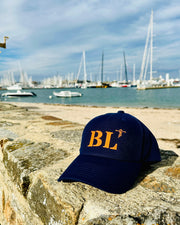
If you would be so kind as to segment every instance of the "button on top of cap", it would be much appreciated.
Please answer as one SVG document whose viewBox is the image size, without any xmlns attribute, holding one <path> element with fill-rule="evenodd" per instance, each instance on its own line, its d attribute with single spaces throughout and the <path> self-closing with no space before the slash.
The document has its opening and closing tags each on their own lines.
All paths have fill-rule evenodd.
<svg viewBox="0 0 180 225">
<path fill-rule="evenodd" d="M 125 113 L 123 112 L 125 111 L 122 110 L 118 111 L 118 113 Z"/>
</svg>

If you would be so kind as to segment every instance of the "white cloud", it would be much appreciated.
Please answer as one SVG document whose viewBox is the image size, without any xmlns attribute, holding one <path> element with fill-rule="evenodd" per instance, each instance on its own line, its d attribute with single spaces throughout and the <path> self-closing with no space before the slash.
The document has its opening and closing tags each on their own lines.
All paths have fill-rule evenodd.
<svg viewBox="0 0 180 225">
<path fill-rule="evenodd" d="M 126 51 L 128 60 L 132 65 L 135 60 L 136 68 L 140 68 L 147 30 L 151 9 L 154 9 L 154 17 L 155 44 L 157 44 L 158 52 L 163 53 L 161 60 L 162 65 L 169 57 L 177 58 L 179 54 L 178 50 L 179 38 L 179 21 L 180 3 L 175 0 L 171 1 L 155 0 L 151 1 L 147 0 L 144 1 L 140 0 L 135 1 L 131 0 L 89 0 L 85 1 L 81 0 L 39 0 L 35 1 L 21 0 L 1 0 L 0 17 L 1 22 L 0 37 L 1 41 L 5 35 L 10 37 L 7 43 L 7 49 L 2 51 L 1 56 L 3 59 L 1 66 L 2 70 L 14 67 L 19 59 L 26 71 L 32 74 L 52 74 L 56 71 L 60 71 L 65 74 L 76 69 L 81 57 L 81 52 L 85 50 L 93 71 L 97 71 L 100 59 L 100 55 L 103 49 L 105 50 L 106 68 L 111 68 L 115 70 L 119 66 L 118 63 L 122 58 L 122 50 Z M 174 64 L 179 65 L 175 59 Z M 171 69 L 171 64 L 168 68 Z"/>
</svg>

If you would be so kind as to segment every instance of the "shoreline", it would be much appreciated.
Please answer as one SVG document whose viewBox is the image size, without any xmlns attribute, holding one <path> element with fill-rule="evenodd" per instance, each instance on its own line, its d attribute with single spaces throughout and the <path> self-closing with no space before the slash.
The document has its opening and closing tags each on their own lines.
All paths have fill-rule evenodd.
<svg viewBox="0 0 180 225">
<path fill-rule="evenodd" d="M 124 105 L 120 106 L 112 106 L 108 105 L 110 106 L 104 105 L 91 105 L 75 104 L 68 104 L 56 103 L 52 103 L 36 102 L 21 102 L 1 101 L 1 103 L 14 104 L 14 105 L 18 104 L 16 105 L 31 104 L 36 104 L 53 105 L 61 106 L 76 107 L 84 107 L 101 108 L 115 108 L 119 109 L 117 108 L 132 109 L 151 109 L 160 110 L 158 109 L 167 110 L 180 110 L 180 107 L 159 107 L 153 106 L 155 107 L 147 106 L 122 106 Z"/>
<path fill-rule="evenodd" d="M 140 109 L 156 109 L 173 110 L 173 109 L 180 110 L 180 107 L 174 107 L 176 108 L 172 107 L 173 108 L 169 107 L 157 107 L 141 106 L 133 106 L 135 107 L 131 106 L 105 106 L 89 105 L 73 104 L 69 104 L 53 103 L 45 103 L 41 102 L 43 103 L 29 103 L 31 104 L 38 104 L 53 105 L 67 106 L 74 107 L 72 106 L 85 107 L 100 108 L 125 108 Z M 23 103 L 27 103 L 29 102 L 17 102 L 20 104 Z M 14 104 L 18 103 L 16 102 L 9 102 Z"/>
</svg>

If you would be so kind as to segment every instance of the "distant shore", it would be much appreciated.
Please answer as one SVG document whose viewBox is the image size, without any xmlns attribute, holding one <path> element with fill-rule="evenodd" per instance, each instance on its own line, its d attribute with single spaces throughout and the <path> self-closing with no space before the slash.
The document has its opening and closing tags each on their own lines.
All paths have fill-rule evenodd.
<svg viewBox="0 0 180 225">
<path fill-rule="evenodd" d="M 84 126 L 93 118 L 99 115 L 111 112 L 116 112 L 122 110 L 136 117 L 140 120 L 149 128 L 156 138 L 158 142 L 160 149 L 167 150 L 171 150 L 175 152 L 180 155 L 180 109 L 173 109 L 151 108 L 143 108 L 109 107 L 77 106 L 54 104 L 34 103 L 12 102 L 10 104 L 25 108 L 29 111 L 36 112 L 45 115 L 53 116 L 68 121 L 81 124 Z"/>
</svg>

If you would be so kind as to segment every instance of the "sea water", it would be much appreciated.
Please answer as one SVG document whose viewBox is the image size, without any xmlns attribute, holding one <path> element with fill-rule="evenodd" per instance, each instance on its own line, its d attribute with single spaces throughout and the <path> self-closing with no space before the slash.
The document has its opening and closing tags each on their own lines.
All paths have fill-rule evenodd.
<svg viewBox="0 0 180 225">
<path fill-rule="evenodd" d="M 73 105 L 101 106 L 124 107 L 140 107 L 163 108 L 180 108 L 180 88 L 152 89 L 154 90 L 138 90 L 135 88 L 88 88 L 86 89 L 34 89 L 22 90 L 25 91 L 31 91 L 36 93 L 37 97 L 30 97 L 8 98 L 1 98 L 1 101 L 12 102 L 22 102 L 41 103 L 56 104 L 54 103 Z M 82 93 L 82 97 L 61 98 L 53 96 L 53 91 L 59 92 L 63 90 L 64 91 L 66 90 L 78 92 Z M 1 90 L 0 94 L 7 91 Z"/>
</svg>

